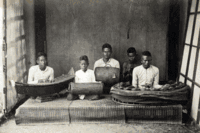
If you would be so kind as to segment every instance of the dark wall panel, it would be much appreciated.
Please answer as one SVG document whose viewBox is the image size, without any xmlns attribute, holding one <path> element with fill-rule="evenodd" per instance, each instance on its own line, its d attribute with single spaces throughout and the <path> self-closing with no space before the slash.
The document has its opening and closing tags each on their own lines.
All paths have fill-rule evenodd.
<svg viewBox="0 0 200 133">
<path fill-rule="evenodd" d="M 35 22 L 35 45 L 36 53 L 41 52 L 46 52 L 45 45 L 44 45 L 46 41 L 46 20 L 45 5 L 45 0 L 34 0 L 34 6 Z"/>
</svg>

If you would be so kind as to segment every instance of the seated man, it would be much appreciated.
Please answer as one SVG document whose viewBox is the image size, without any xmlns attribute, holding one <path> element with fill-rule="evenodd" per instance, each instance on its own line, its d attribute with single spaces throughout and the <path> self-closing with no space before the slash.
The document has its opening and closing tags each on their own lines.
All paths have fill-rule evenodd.
<svg viewBox="0 0 200 133">
<path fill-rule="evenodd" d="M 77 71 L 76 70 L 75 77 L 75 83 L 87 83 L 96 82 L 95 79 L 94 71 L 89 69 L 88 70 L 89 61 L 87 56 L 85 55 L 84 55 L 80 57 L 80 67 L 81 69 Z M 86 95 L 88 96 L 83 95 L 79 95 L 79 99 L 82 99 L 95 100 L 99 99 L 99 95 Z M 74 94 L 69 93 L 67 97 L 68 100 L 73 100 L 78 99 L 78 96 L 76 95 L 72 95 Z"/>
<path fill-rule="evenodd" d="M 134 68 L 133 72 L 132 76 L 133 75 L 132 85 L 137 88 L 144 89 L 147 87 L 151 86 L 155 86 L 158 85 L 159 81 L 159 69 L 156 67 L 152 65 L 151 64 L 152 59 L 151 54 L 149 51 L 144 51 L 142 54 L 141 63 L 143 64 L 139 66 Z"/>
<path fill-rule="evenodd" d="M 32 66 L 29 70 L 28 80 L 28 84 L 33 84 L 42 83 L 49 82 L 53 82 L 54 78 L 54 72 L 53 68 L 52 68 L 48 66 L 47 65 L 47 57 L 45 53 L 39 52 L 37 56 L 37 64 L 39 65 Z"/>
<path fill-rule="evenodd" d="M 130 47 L 127 51 L 128 61 L 125 61 L 123 64 L 122 77 L 122 81 L 127 85 L 131 85 L 132 81 L 132 74 L 133 70 L 136 66 L 136 62 L 135 58 L 137 54 L 135 49 L 134 47 Z"/>
<path fill-rule="evenodd" d="M 102 48 L 103 58 L 100 59 L 95 62 L 94 67 L 94 71 L 96 67 L 111 67 L 120 68 L 120 65 L 118 61 L 112 58 L 111 57 L 112 52 L 112 48 L 110 44 L 106 43 L 102 46 Z"/>
</svg>

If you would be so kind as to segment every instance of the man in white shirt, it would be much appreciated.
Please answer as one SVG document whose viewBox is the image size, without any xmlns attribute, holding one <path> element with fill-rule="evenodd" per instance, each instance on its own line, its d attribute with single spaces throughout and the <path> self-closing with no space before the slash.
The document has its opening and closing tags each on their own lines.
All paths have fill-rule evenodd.
<svg viewBox="0 0 200 133">
<path fill-rule="evenodd" d="M 54 79 L 54 72 L 53 68 L 52 68 L 48 66 L 47 65 L 47 57 L 45 53 L 39 52 L 37 56 L 37 64 L 39 65 L 32 66 L 29 70 L 28 80 L 28 84 L 34 84 L 48 82 L 52 82 Z"/>
<path fill-rule="evenodd" d="M 132 76 L 133 74 L 132 81 L 132 85 L 135 87 L 142 88 L 140 89 L 151 86 L 155 86 L 159 84 L 159 69 L 156 67 L 152 65 L 151 64 L 152 59 L 151 54 L 149 51 L 144 51 L 142 54 L 141 63 L 143 64 L 139 66 L 134 68 L 133 72 Z"/>
<path fill-rule="evenodd" d="M 94 71 L 96 67 L 111 67 L 120 68 L 120 65 L 118 61 L 112 58 L 111 57 L 112 52 L 112 48 L 110 44 L 106 43 L 102 46 L 102 48 L 103 58 L 100 59 L 95 62 L 94 67 Z"/>
</svg>

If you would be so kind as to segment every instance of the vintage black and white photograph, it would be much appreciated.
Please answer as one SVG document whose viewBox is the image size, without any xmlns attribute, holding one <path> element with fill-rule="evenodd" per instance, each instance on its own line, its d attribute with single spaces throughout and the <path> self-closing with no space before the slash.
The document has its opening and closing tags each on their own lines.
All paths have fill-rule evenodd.
<svg viewBox="0 0 200 133">
<path fill-rule="evenodd" d="M 0 0 L 0 133 L 122 133 L 200 133 L 200 11 L 200 0 Z"/>
</svg>

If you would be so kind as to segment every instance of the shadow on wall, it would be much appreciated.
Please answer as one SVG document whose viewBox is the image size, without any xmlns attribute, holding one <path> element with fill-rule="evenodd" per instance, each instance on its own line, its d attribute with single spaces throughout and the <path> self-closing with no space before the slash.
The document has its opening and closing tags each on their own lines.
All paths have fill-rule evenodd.
<svg viewBox="0 0 200 133">
<path fill-rule="evenodd" d="M 168 33 L 168 76 L 169 80 L 176 80 L 178 73 L 178 62 L 179 44 L 179 39 L 180 35 L 179 35 L 180 13 L 180 2 L 178 1 L 171 1 L 170 6 L 169 20 Z"/>
<path fill-rule="evenodd" d="M 170 3 L 169 23 L 168 28 L 168 55 L 167 53 L 168 61 L 168 76 L 169 80 L 176 80 L 179 74 L 178 75 L 181 60 L 182 58 L 182 54 L 184 42 L 186 24 L 188 8 L 188 4 L 189 0 L 171 0 Z"/>
</svg>

